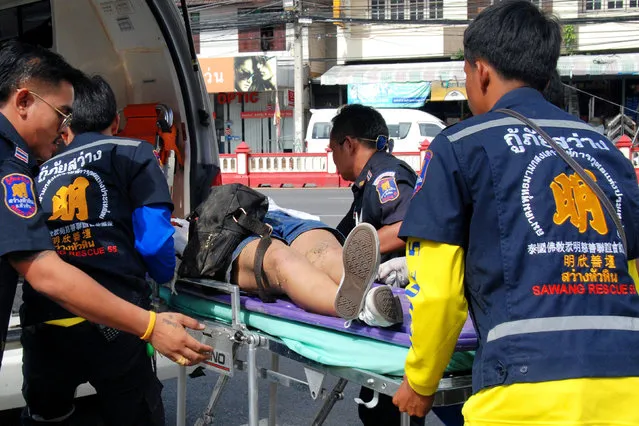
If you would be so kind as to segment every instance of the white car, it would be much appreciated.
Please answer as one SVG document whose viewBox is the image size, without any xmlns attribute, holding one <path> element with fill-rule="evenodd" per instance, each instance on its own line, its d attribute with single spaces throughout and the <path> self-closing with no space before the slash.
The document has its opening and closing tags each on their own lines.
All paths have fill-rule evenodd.
<svg viewBox="0 0 639 426">
<path fill-rule="evenodd" d="M 389 132 L 389 136 L 394 139 L 394 152 L 419 152 L 421 143 L 425 140 L 431 141 L 446 126 L 444 122 L 438 118 L 421 110 L 400 108 L 401 109 L 378 109 L 386 122 Z M 311 109 L 312 114 L 308 124 L 305 142 L 307 153 L 325 153 L 329 143 L 329 137 L 332 126 L 331 121 L 336 114 L 337 109 Z"/>
</svg>

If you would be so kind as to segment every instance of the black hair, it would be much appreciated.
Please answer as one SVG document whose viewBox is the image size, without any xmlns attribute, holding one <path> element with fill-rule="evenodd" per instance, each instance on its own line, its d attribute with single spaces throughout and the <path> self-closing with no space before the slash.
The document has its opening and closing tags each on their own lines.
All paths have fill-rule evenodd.
<svg viewBox="0 0 639 426">
<path fill-rule="evenodd" d="M 382 135 L 388 137 L 389 131 L 383 116 L 375 109 L 371 107 L 358 104 L 352 104 L 343 106 L 339 109 L 337 114 L 332 120 L 332 127 L 329 138 L 335 140 L 338 144 L 342 144 L 347 136 L 357 138 L 369 148 L 376 149 L 376 141 L 378 136 Z"/>
<path fill-rule="evenodd" d="M 82 77 L 82 73 L 67 63 L 60 55 L 42 47 L 28 44 L 15 40 L 7 40 L 0 45 L 0 107 L 8 101 L 12 93 L 34 80 L 57 88 L 64 81 L 73 84 Z"/>
<path fill-rule="evenodd" d="M 545 99 L 561 109 L 565 109 L 564 86 L 559 75 L 556 69 L 551 76 L 543 92 Z"/>
<path fill-rule="evenodd" d="M 483 59 L 493 66 L 500 75 L 508 80 L 517 80 L 540 91 L 544 89 L 557 65 L 561 46 L 561 27 L 555 18 L 546 15 L 536 6 L 528 0 L 507 0 L 484 9 L 464 31 L 464 57 L 472 67 L 477 59 Z"/>
<path fill-rule="evenodd" d="M 91 77 L 87 77 L 78 82 L 75 86 L 75 99 L 73 105 L 73 117 L 70 124 L 70 128 L 75 135 L 89 132 L 96 132 L 100 133 L 110 127 L 117 115 L 117 104 L 115 95 L 109 84 L 100 76 L 96 75 Z"/>
</svg>

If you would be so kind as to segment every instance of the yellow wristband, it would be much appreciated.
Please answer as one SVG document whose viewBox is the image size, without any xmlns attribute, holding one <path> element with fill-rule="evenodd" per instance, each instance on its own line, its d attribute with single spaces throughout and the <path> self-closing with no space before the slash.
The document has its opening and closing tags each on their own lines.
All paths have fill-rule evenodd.
<svg viewBox="0 0 639 426">
<path fill-rule="evenodd" d="M 148 340 L 153 332 L 156 321 L 156 313 L 153 311 L 149 311 L 150 313 L 149 323 L 145 332 L 141 337 L 142 340 Z"/>
</svg>

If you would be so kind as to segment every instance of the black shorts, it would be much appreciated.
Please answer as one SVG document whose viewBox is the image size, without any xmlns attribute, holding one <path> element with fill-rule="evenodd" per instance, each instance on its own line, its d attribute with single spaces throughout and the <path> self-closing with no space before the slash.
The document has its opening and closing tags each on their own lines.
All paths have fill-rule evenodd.
<svg viewBox="0 0 639 426">
<path fill-rule="evenodd" d="M 24 351 L 23 358 L 23 370 L 24 382 L 22 392 L 27 405 L 23 414 L 22 425 L 66 425 L 69 421 L 68 414 L 72 412 L 76 388 L 87 381 L 96 389 L 103 418 L 110 426 L 157 426 L 165 424 L 164 411 L 161 396 L 162 385 L 153 371 L 151 361 L 146 352 L 146 343 L 137 337 L 127 333 L 120 333 L 110 343 L 93 323 L 86 321 L 68 328 L 44 324 L 26 327 L 23 331 L 21 339 Z M 43 423 L 36 420 L 58 419 L 60 421 Z"/>
</svg>

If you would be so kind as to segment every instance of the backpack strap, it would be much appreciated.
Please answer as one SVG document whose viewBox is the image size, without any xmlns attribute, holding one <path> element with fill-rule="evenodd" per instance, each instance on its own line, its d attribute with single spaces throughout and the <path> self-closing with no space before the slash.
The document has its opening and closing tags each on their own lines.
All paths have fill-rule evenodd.
<svg viewBox="0 0 639 426">
<path fill-rule="evenodd" d="M 270 235 L 262 236 L 255 253 L 254 266 L 254 272 L 258 291 L 258 295 L 263 302 L 270 303 L 275 302 L 275 298 L 268 293 L 271 287 L 263 268 L 263 263 L 266 252 L 272 242 Z"/>
<path fill-rule="evenodd" d="M 240 207 L 233 215 L 234 220 L 242 227 L 261 237 L 255 254 L 254 265 L 254 272 L 258 291 L 258 295 L 263 302 L 270 303 L 274 302 L 275 298 L 269 294 L 270 285 L 263 268 L 263 263 L 266 252 L 272 242 L 271 236 L 272 230 L 271 226 L 247 215 L 244 209 Z"/>
</svg>

